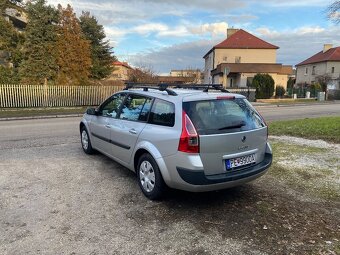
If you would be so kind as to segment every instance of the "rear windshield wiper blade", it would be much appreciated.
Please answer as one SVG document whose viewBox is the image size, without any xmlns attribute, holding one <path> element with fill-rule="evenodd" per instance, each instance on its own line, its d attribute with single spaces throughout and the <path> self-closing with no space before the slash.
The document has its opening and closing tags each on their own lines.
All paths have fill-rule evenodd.
<svg viewBox="0 0 340 255">
<path fill-rule="evenodd" d="M 246 125 L 246 124 L 245 122 L 241 122 L 239 123 L 223 127 L 218 129 L 219 130 L 223 130 L 236 128 L 240 128 Z"/>
</svg>

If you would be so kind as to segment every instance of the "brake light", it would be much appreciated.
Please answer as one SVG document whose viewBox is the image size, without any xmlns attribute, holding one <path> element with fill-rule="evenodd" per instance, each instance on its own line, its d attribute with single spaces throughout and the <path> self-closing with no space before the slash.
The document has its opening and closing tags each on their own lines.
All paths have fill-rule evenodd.
<svg viewBox="0 0 340 255">
<path fill-rule="evenodd" d="M 179 142 L 178 151 L 189 153 L 199 153 L 199 137 L 193 124 L 188 115 L 183 111 L 182 116 L 182 131 Z"/>
<path fill-rule="evenodd" d="M 235 96 L 217 96 L 217 98 L 215 99 L 220 100 L 231 100 L 235 99 Z"/>
</svg>

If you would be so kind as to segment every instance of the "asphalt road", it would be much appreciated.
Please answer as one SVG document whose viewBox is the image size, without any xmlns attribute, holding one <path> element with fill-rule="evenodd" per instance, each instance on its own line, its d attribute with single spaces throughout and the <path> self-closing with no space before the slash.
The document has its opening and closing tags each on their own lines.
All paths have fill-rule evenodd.
<svg viewBox="0 0 340 255">
<path fill-rule="evenodd" d="M 80 146 L 78 130 L 79 118 L 58 118 L 52 119 L 9 121 L 0 121 L 0 254 L 234 254 L 289 254 L 290 250 L 281 242 L 288 235 L 292 235 L 292 241 L 300 235 L 300 230 L 286 234 L 274 229 L 267 229 L 269 216 L 258 209 L 262 202 L 275 205 L 276 212 L 288 207 L 293 208 L 301 215 L 305 214 L 302 210 L 305 202 L 295 201 L 278 183 L 274 183 L 266 176 L 250 184 L 224 191 L 200 194 L 171 191 L 167 199 L 161 202 L 153 202 L 146 199 L 140 191 L 133 173 L 104 156 L 99 154 L 90 156 L 84 154 Z M 286 107 L 271 106 L 258 108 L 267 120 L 340 114 L 340 105 Z M 319 206 L 309 211 L 313 214 L 323 206 Z M 272 220 L 273 225 L 280 220 L 279 215 Z"/>
<path fill-rule="evenodd" d="M 310 118 L 324 116 L 340 116 L 340 102 L 336 103 L 324 104 L 319 104 L 297 105 L 291 106 L 287 105 L 281 106 L 274 105 L 256 106 L 257 110 L 262 114 L 266 121 L 273 121 L 278 120 L 293 119 Z"/>
</svg>

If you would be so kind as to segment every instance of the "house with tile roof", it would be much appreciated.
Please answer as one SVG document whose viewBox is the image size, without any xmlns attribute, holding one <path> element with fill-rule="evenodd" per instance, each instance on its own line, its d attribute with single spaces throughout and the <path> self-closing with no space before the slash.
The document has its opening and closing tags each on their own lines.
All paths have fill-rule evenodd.
<svg viewBox="0 0 340 255">
<path fill-rule="evenodd" d="M 296 65 L 296 84 L 312 84 L 316 82 L 319 76 L 329 75 L 331 79 L 328 85 L 328 89 L 340 89 L 340 47 L 334 47 L 330 44 L 325 44 L 323 50 Z"/>
<path fill-rule="evenodd" d="M 117 61 L 113 63 L 113 66 L 114 68 L 111 74 L 108 78 L 108 80 L 116 80 L 127 81 L 129 77 L 129 71 L 134 69 L 126 62 L 123 62 Z"/>
<path fill-rule="evenodd" d="M 236 29 L 232 28 L 227 30 L 227 38 L 223 41 L 215 46 L 204 55 L 205 62 L 204 77 L 204 83 L 215 83 L 222 84 L 226 87 L 246 87 L 251 84 L 253 77 L 258 73 L 266 73 L 271 75 L 275 81 L 275 85 L 279 85 L 285 87 L 287 86 L 288 76 L 293 73 L 292 66 L 287 66 L 277 63 L 276 62 L 276 53 L 279 47 L 265 41 L 241 29 Z"/>
</svg>

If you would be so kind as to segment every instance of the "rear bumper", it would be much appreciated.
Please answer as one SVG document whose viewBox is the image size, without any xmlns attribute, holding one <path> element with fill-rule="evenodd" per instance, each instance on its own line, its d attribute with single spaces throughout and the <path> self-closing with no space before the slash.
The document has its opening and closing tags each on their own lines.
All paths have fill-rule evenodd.
<svg viewBox="0 0 340 255">
<path fill-rule="evenodd" d="M 272 153 L 266 153 L 263 161 L 260 163 L 238 171 L 208 176 L 204 174 L 204 170 L 199 171 L 193 170 L 177 167 L 177 171 L 179 175 L 183 181 L 190 185 L 211 185 L 216 186 L 213 184 L 227 184 L 221 186 L 226 187 L 230 187 L 238 185 L 252 180 L 260 176 L 265 173 L 270 166 L 272 162 Z"/>
</svg>

